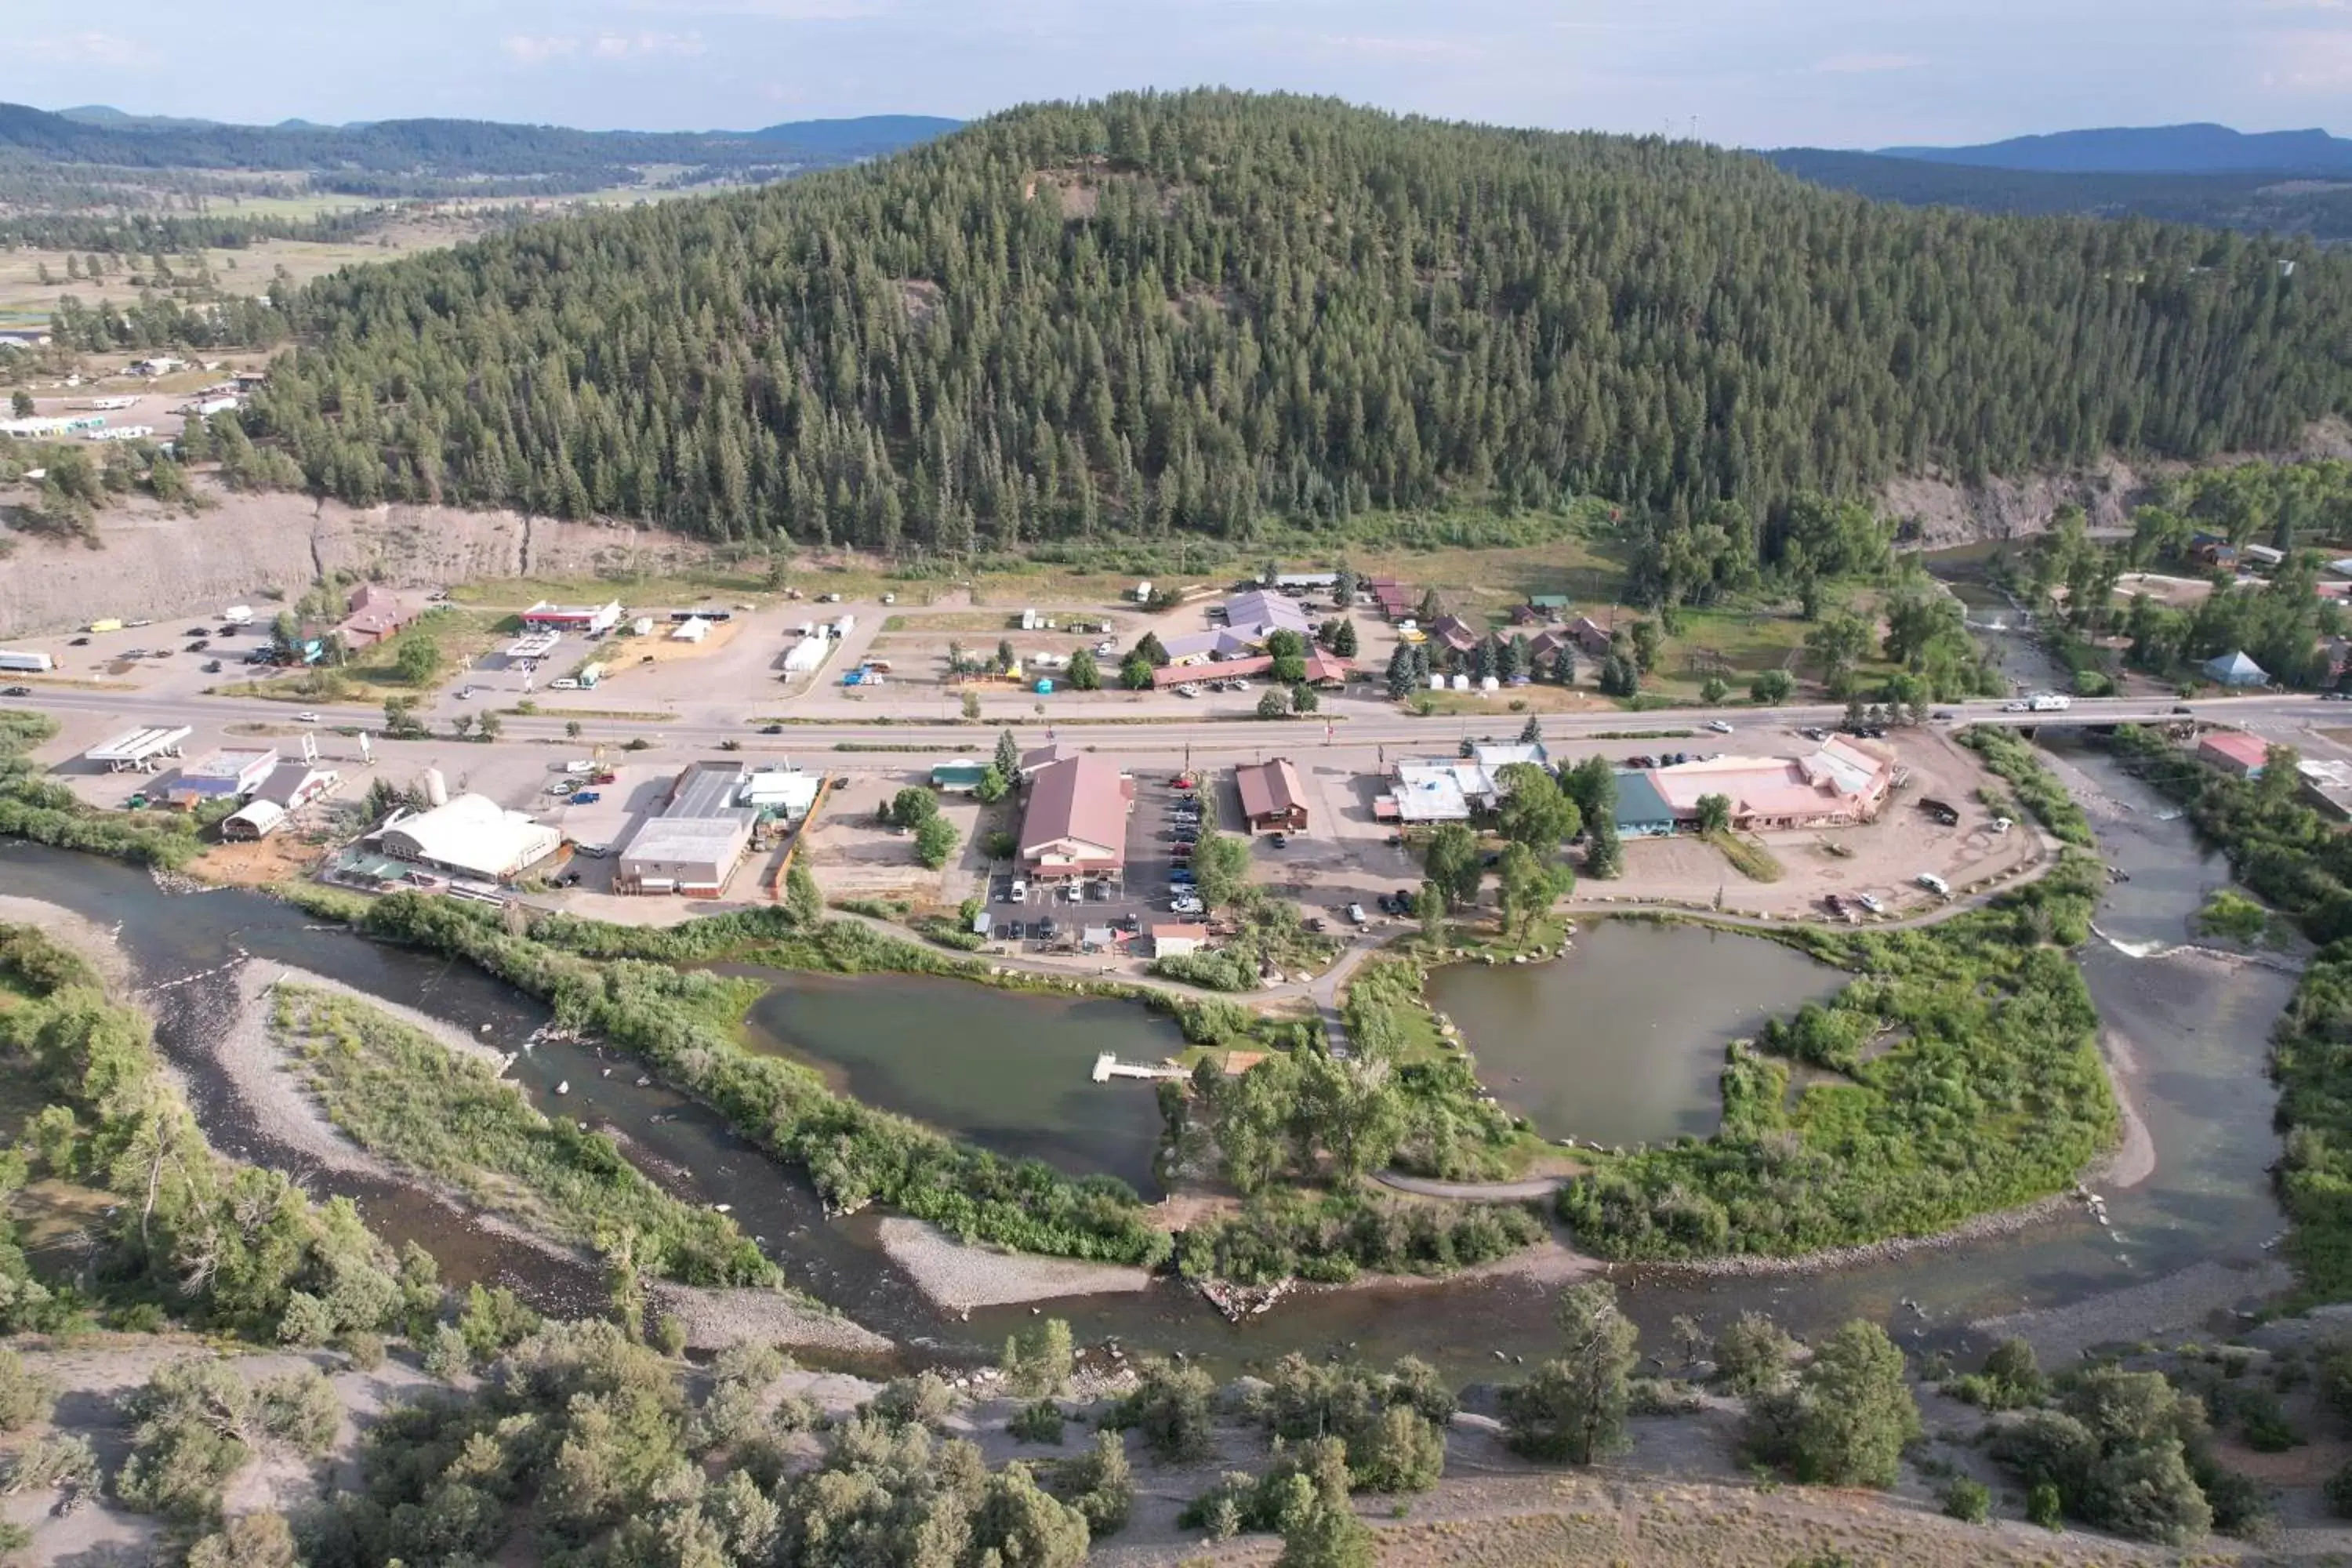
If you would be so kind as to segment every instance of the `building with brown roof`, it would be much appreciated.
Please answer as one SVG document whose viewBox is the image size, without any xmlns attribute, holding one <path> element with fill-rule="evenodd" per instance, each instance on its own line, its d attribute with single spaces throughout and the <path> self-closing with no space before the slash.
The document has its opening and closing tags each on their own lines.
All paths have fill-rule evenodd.
<svg viewBox="0 0 2352 1568">
<path fill-rule="evenodd" d="M 1431 637 L 1458 653 L 1466 653 L 1485 638 L 1485 632 L 1460 616 L 1450 614 L 1441 617 L 1425 629 Z"/>
<path fill-rule="evenodd" d="M 1580 616 L 1568 626 L 1568 635 L 1585 653 L 1597 657 L 1605 655 L 1612 649 L 1611 632 L 1587 616 Z"/>
<path fill-rule="evenodd" d="M 1413 616 L 1418 599 L 1409 586 L 1390 576 L 1375 576 L 1363 580 L 1362 589 L 1370 595 L 1384 617 L 1392 622 Z"/>
<path fill-rule="evenodd" d="M 1082 753 L 1045 765 L 1031 776 L 1019 840 L 1019 858 L 1025 873 L 1033 879 L 1048 879 L 1120 874 L 1124 869 L 1127 822 L 1133 797 L 1133 784 L 1115 763 L 1093 753 Z"/>
<path fill-rule="evenodd" d="M 375 584 L 365 584 L 355 589 L 348 598 L 346 617 L 334 629 L 348 648 L 367 647 L 392 637 L 415 618 L 417 612 L 390 591 Z"/>
<path fill-rule="evenodd" d="M 1304 831 L 1309 824 L 1305 793 L 1294 764 L 1285 757 L 1267 762 L 1236 768 L 1235 776 L 1244 818 L 1251 831 Z"/>
</svg>

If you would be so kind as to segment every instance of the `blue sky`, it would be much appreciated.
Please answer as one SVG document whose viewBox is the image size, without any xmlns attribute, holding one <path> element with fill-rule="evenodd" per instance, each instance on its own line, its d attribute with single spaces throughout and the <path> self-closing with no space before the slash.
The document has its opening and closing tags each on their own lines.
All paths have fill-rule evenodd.
<svg viewBox="0 0 2352 1568">
<path fill-rule="evenodd" d="M 645 129 L 748 128 L 787 119 L 897 111 L 971 116 L 1027 100 L 1206 83 L 1321 92 L 1402 110 L 1516 124 L 1689 134 L 1743 146 L 1971 141 L 2073 126 L 2215 120 L 2250 129 L 2346 125 L 2352 99 L 2352 0 L 120 0 L 82 7 L 21 0 L 0 54 L 0 99 L 57 108 L 83 102 L 245 121 L 455 116 Z"/>
</svg>

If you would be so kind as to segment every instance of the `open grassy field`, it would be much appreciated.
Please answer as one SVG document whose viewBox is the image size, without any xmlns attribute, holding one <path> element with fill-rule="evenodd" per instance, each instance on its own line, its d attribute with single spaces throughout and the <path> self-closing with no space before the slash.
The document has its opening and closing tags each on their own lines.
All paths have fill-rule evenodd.
<svg viewBox="0 0 2352 1568">
<path fill-rule="evenodd" d="M 404 216 L 375 234 L 349 241 L 326 243 L 284 239 L 262 240 L 242 249 L 208 248 L 202 256 L 218 290 L 226 294 L 261 294 L 282 269 L 294 283 L 304 283 L 348 266 L 447 247 L 479 235 L 483 225 L 476 216 L 456 212 Z M 97 281 L 68 276 L 68 254 L 62 250 L 0 249 L 0 324 L 37 324 L 47 321 L 61 295 L 71 294 L 84 303 L 135 304 L 142 290 L 131 282 L 129 267 Z M 357 199 L 322 195 L 316 197 L 253 197 L 236 212 L 270 211 L 305 218 L 344 206 L 380 205 Z M 51 281 L 40 282 L 44 266 Z"/>
</svg>

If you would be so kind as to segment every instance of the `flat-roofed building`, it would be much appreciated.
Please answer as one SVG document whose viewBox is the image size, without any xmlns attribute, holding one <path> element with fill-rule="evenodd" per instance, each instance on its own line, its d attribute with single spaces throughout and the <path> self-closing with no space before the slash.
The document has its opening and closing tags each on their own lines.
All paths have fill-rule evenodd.
<svg viewBox="0 0 2352 1568">
<path fill-rule="evenodd" d="M 1263 763 L 1237 767 L 1234 775 L 1244 818 L 1250 831 L 1305 831 L 1309 824 L 1306 795 L 1295 765 L 1286 757 Z"/>
<path fill-rule="evenodd" d="M 1018 847 L 1023 868 L 1033 879 L 1049 879 L 1119 875 L 1124 869 L 1127 824 L 1133 795 L 1133 784 L 1114 763 L 1091 753 L 1080 753 L 1043 766 L 1031 776 Z"/>
<path fill-rule="evenodd" d="M 163 782 L 160 794 L 173 805 L 190 808 L 213 800 L 243 799 L 253 795 L 278 764 L 279 755 L 273 750 L 234 750 L 223 749 L 187 763 Z"/>
<path fill-rule="evenodd" d="M 646 894 L 676 892 L 688 897 L 719 898 L 747 851 L 761 808 L 741 802 L 747 773 L 736 763 L 704 761 L 692 763 L 679 773 L 661 810 L 638 826 L 618 856 L 613 884 L 616 891 Z"/>
</svg>

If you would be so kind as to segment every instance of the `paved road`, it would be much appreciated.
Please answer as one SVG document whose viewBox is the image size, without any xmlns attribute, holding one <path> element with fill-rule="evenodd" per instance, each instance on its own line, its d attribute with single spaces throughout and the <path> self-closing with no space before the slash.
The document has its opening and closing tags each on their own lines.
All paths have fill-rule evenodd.
<svg viewBox="0 0 2352 1568">
<path fill-rule="evenodd" d="M 1277 735 L 1292 749 L 1312 749 L 1323 737 L 1313 720 L 1275 724 L 1245 719 L 1100 722 L 1065 716 L 1016 725 L 1025 738 L 1040 738 L 1045 731 L 1104 750 L 1172 756 L 1185 750 L 1212 753 L 1262 752 Z M 2014 713 L 1997 700 L 1954 703 L 1937 710 L 1957 715 L 1953 722 L 2011 725 L 2097 724 L 2164 720 L 2184 706 L 2200 721 L 2343 719 L 2352 723 L 2352 711 L 2306 694 L 2265 694 L 2178 704 L 2137 699 L 2078 699 L 2063 715 Z M 1843 706 L 1811 705 L 1769 709 L 1729 705 L 1630 713 L 1613 711 L 1538 716 L 1546 739 L 1570 741 L 1602 734 L 1668 733 L 1723 723 L 1733 736 L 1745 730 L 1834 724 L 1845 715 Z M 288 722 L 293 705 L 238 698 L 195 695 L 163 701 L 141 694 L 68 687 L 40 687 L 9 702 L 61 713 L 105 713 L 131 721 Z M 1472 732 L 1515 738 L 1523 721 L 1518 715 L 1412 717 L 1368 703 L 1353 712 L 1334 712 L 1329 744 L 1359 748 L 1399 743 L 1429 750 Z M 563 739 L 568 722 L 579 722 L 586 739 L 610 741 L 641 735 L 667 746 L 705 747 L 753 735 L 748 706 L 742 720 L 688 720 L 659 723 L 583 717 L 569 721 L 559 711 L 501 718 L 505 737 L 518 742 Z M 786 725 L 781 734 L 795 748 L 820 749 L 845 744 L 925 750 L 978 746 L 993 735 L 993 728 L 915 718 L 898 722 L 862 719 Z M 380 729 L 383 716 L 378 706 L 322 704 L 315 710 L 325 725 Z"/>
</svg>

